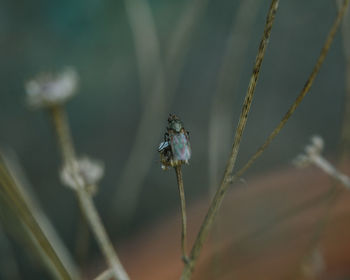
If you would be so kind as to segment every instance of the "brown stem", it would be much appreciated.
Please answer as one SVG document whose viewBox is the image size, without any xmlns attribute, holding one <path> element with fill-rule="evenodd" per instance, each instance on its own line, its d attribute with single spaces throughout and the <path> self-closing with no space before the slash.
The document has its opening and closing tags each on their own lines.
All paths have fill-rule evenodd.
<svg viewBox="0 0 350 280">
<path fill-rule="evenodd" d="M 185 264 L 186 263 L 188 262 L 187 249 L 187 224 L 186 207 L 184 189 L 182 174 L 181 166 L 176 166 L 175 169 L 180 198 L 181 206 L 182 227 L 181 238 L 181 242 L 182 258 Z"/>
<path fill-rule="evenodd" d="M 71 165 L 75 157 L 75 153 L 73 141 L 71 136 L 67 118 L 65 110 L 62 106 L 53 106 L 49 108 L 57 138 L 59 147 L 62 155 L 62 158 L 65 164 Z"/>
<path fill-rule="evenodd" d="M 182 274 L 181 279 L 186 280 L 191 278 L 192 272 L 203 245 L 208 235 L 214 220 L 216 216 L 229 185 L 228 181 L 234 168 L 239 148 L 243 133 L 248 117 L 256 85 L 265 53 L 277 9 L 278 8 L 279 0 L 272 0 L 268 14 L 262 38 L 259 47 L 258 52 L 246 95 L 241 114 L 238 124 L 230 157 L 228 161 L 223 179 L 212 201 L 206 216 L 203 222 L 194 244 L 192 248 L 189 261 L 185 266 Z"/>
<path fill-rule="evenodd" d="M 231 178 L 231 182 L 235 181 L 243 175 L 250 167 L 262 154 L 265 150 L 279 133 L 285 125 L 294 112 L 310 89 L 322 65 L 335 36 L 345 12 L 349 4 L 349 0 L 345 0 L 341 8 L 340 8 L 336 18 L 327 37 L 323 47 L 316 63 L 310 75 L 303 88 L 297 97 L 295 101 L 288 110 L 280 122 L 268 137 L 264 143 L 260 146 L 256 152 L 240 170 Z"/>
<path fill-rule="evenodd" d="M 246 171 L 262 154 L 272 141 L 279 133 L 309 91 L 322 65 L 335 36 L 337 30 L 348 6 L 350 0 L 344 0 L 343 4 L 338 13 L 329 33 L 316 63 L 305 85 L 293 104 L 289 109 L 275 129 L 272 132 L 264 143 L 240 170 L 231 178 L 227 178 L 232 183 L 241 177 Z M 195 256 L 194 250 L 197 246 L 197 251 L 200 251 L 202 244 L 206 237 L 210 227 L 215 217 L 218 206 L 214 204 L 220 204 L 228 186 L 221 187 L 225 184 L 225 176 L 223 181 L 209 209 L 196 240 L 190 256 L 190 264 L 185 266 L 181 279 L 190 279 L 195 261 L 199 252 Z"/>
<path fill-rule="evenodd" d="M 129 278 L 122 265 L 116 253 L 104 227 L 91 197 L 87 190 L 87 185 L 82 184 L 78 178 L 79 174 L 79 170 L 77 170 L 75 153 L 71 135 L 70 132 L 67 118 L 63 107 L 57 106 L 53 106 L 50 110 L 63 158 L 64 162 L 70 169 L 75 181 L 75 190 L 79 200 L 82 212 L 83 212 L 98 243 L 116 279 L 123 280 L 128 280 Z"/>
</svg>

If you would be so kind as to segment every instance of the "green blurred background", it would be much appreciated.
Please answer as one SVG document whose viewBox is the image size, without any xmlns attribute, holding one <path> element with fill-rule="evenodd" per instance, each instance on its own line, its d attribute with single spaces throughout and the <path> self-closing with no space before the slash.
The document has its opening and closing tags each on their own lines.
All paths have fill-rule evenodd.
<svg viewBox="0 0 350 280">
<path fill-rule="evenodd" d="M 223 110 L 229 111 L 223 135 L 216 135 L 221 147 L 218 157 L 217 176 L 222 174 L 260 40 L 269 4 L 265 1 L 251 1 L 240 19 L 250 16 L 249 12 L 256 8 L 251 25 L 234 33 L 233 47 L 240 51 L 237 57 L 225 56 L 233 27 L 243 23 L 236 20 L 243 1 L 201 1 L 203 11 L 198 15 L 191 31 L 183 48 L 183 61 L 179 67 L 179 76 L 163 92 L 160 113 L 154 114 L 156 119 L 148 122 L 149 129 L 138 140 L 145 143 L 144 148 L 149 152 L 145 160 L 142 150 L 133 176 L 138 177 L 139 165 L 145 169 L 145 176 L 141 176 L 141 190 L 131 215 L 124 220 L 122 208 L 116 208 L 116 193 L 121 187 L 120 179 L 135 141 L 137 128 L 145 113 L 156 101 L 152 87 L 145 90 L 140 82 L 134 37 L 125 5 L 126 1 L 24 1 L 2 0 L 0 4 L 0 95 L 0 145 L 15 151 L 28 178 L 45 211 L 68 247 L 75 248 L 79 213 L 76 201 L 71 191 L 59 182 L 60 159 L 50 121 L 45 112 L 29 110 L 25 103 L 24 83 L 40 72 L 59 71 L 66 66 L 75 66 L 80 78 L 79 94 L 67 105 L 73 137 L 79 154 L 103 160 L 106 166 L 105 175 L 95 200 L 110 235 L 117 243 L 122 243 L 131 235 L 142 234 L 149 224 L 178 210 L 178 197 L 174 171 L 162 172 L 156 150 L 165 132 L 167 113 L 176 113 L 183 121 L 190 134 L 193 153 L 190 165 L 184 167 L 185 186 L 188 203 L 208 195 L 209 184 L 209 142 L 208 129 L 220 71 L 223 61 L 232 66 L 226 75 L 230 91 L 223 98 Z M 242 165 L 264 140 L 282 116 L 302 88 L 316 60 L 336 13 L 335 1 L 303 0 L 281 1 L 257 87 L 251 113 L 239 155 L 238 166 Z M 325 138 L 327 154 L 334 154 L 338 146 L 343 110 L 345 72 L 341 33 L 339 33 L 309 95 L 278 138 L 250 172 L 259 173 L 286 165 L 301 151 L 311 135 L 317 133 Z M 160 46 L 160 57 L 164 63 L 171 47 L 171 39 L 191 1 L 150 0 L 150 5 Z M 22 278 L 30 272 L 33 279 L 44 275 L 41 269 L 28 264 L 22 249 L 9 237 L 21 265 Z M 153 82 L 159 71 L 153 63 L 145 66 Z M 98 256 L 97 245 L 92 241 L 87 260 Z M 173 79 L 172 65 L 166 65 L 165 71 L 169 81 Z"/>
</svg>

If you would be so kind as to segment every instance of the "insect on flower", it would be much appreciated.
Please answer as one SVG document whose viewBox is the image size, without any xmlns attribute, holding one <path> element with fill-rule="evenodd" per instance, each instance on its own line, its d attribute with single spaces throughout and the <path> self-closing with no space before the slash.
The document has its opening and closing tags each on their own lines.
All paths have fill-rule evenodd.
<svg viewBox="0 0 350 280">
<path fill-rule="evenodd" d="M 164 136 L 164 140 L 159 146 L 158 151 L 160 154 L 161 165 L 162 169 L 166 170 L 170 167 L 178 166 L 185 163 L 187 164 L 191 156 L 191 149 L 189 139 L 189 133 L 185 129 L 182 122 L 176 115 L 170 114 L 168 120 L 167 131 Z"/>
</svg>

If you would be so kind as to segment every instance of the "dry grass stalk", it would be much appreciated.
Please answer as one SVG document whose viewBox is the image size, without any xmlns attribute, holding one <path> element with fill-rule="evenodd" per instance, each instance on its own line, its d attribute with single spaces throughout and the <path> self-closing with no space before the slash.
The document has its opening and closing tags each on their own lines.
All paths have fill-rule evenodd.
<svg viewBox="0 0 350 280">
<path fill-rule="evenodd" d="M 28 229 L 34 239 L 42 251 L 47 262 L 50 270 L 58 279 L 75 279 L 75 273 L 69 270 L 62 260 L 62 256 L 59 256 L 55 250 L 48 237 L 34 213 L 37 212 L 33 208 L 27 197 L 24 196 L 16 180 L 7 167 L 4 160 L 1 155 L 0 162 L 0 186 L 8 201 L 11 201 L 10 205 L 11 205 L 14 211 Z"/>
<path fill-rule="evenodd" d="M 118 257 L 108 236 L 88 191 L 88 185 L 86 185 L 84 180 L 82 180 L 76 165 L 77 160 L 75 156 L 74 148 L 72 143 L 67 119 L 63 109 L 63 107 L 55 106 L 50 109 L 58 140 L 62 153 L 65 166 L 70 170 L 73 180 L 75 180 L 75 187 L 74 189 L 78 197 L 80 203 L 81 209 L 85 215 L 88 223 L 108 263 L 111 268 L 116 279 L 125 280 L 129 279 L 129 278 L 122 265 Z"/>
<path fill-rule="evenodd" d="M 181 164 L 180 166 L 176 166 L 175 169 L 180 198 L 181 212 L 182 222 L 181 243 L 182 258 L 185 263 L 188 261 L 187 250 L 187 224 L 186 205 L 185 200 L 184 187 L 182 175 Z"/>
<path fill-rule="evenodd" d="M 92 199 L 92 193 L 99 180 L 103 173 L 103 169 L 91 162 L 77 159 L 70 131 L 67 117 L 64 108 L 65 102 L 75 94 L 77 86 L 77 75 L 75 71 L 67 70 L 59 75 L 42 75 L 28 82 L 26 87 L 27 91 L 28 103 L 31 104 L 35 101 L 36 107 L 40 107 L 47 108 L 51 115 L 63 161 L 63 165 L 62 176 L 63 182 L 74 190 L 77 195 L 81 209 L 84 214 L 91 229 L 116 279 L 123 280 L 128 280 L 129 278 L 120 262 L 118 257 L 108 236 L 99 216 Z"/>
<path fill-rule="evenodd" d="M 266 22 L 262 38 L 260 43 L 258 52 L 250 81 L 248 87 L 245 100 L 242 108 L 242 112 L 238 124 L 230 157 L 221 183 L 212 201 L 204 221 L 203 222 L 194 244 L 191 251 L 189 261 L 185 266 L 181 278 L 183 280 L 190 279 L 192 274 L 193 269 L 203 245 L 215 218 L 229 185 L 229 179 L 234 168 L 239 148 L 243 133 L 248 117 L 248 116 L 261 66 L 271 32 L 272 27 L 279 2 L 278 0 L 273 0 L 271 3 Z"/>
<path fill-rule="evenodd" d="M 297 97 L 295 101 L 290 107 L 274 130 L 273 130 L 264 143 L 260 146 L 256 152 L 240 170 L 231 178 L 231 182 L 235 181 L 241 177 L 250 167 L 262 154 L 265 150 L 271 143 L 276 136 L 277 136 L 304 98 L 309 91 L 324 61 L 338 29 L 349 3 L 349 0 L 345 0 L 337 15 L 324 44 L 322 48 L 321 52 L 313 69 L 303 88 Z"/>
</svg>

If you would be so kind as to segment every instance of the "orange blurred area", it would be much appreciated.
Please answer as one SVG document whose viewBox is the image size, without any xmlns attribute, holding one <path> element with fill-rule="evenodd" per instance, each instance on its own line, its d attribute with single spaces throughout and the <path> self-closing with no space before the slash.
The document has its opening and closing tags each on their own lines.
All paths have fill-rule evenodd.
<svg viewBox="0 0 350 280">
<path fill-rule="evenodd" d="M 347 279 L 350 275 L 350 193 L 316 168 L 297 170 L 293 167 L 274 171 L 264 176 L 249 178 L 245 182 L 234 185 L 226 198 L 217 222 L 194 273 L 194 279 L 202 280 L 211 279 L 316 279 Z M 176 215 L 166 219 L 160 224 L 150 229 L 147 233 L 132 239 L 120 247 L 121 257 L 132 279 L 154 280 L 179 279 L 182 268 L 180 257 L 180 217 Z M 193 241 L 207 208 L 207 201 L 198 201 L 190 208 L 188 223 L 190 240 Z"/>
</svg>

